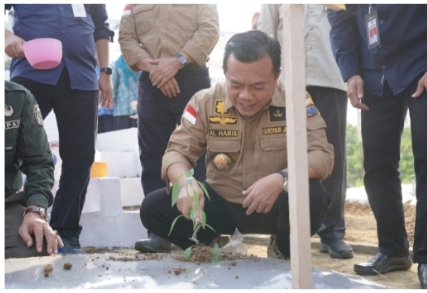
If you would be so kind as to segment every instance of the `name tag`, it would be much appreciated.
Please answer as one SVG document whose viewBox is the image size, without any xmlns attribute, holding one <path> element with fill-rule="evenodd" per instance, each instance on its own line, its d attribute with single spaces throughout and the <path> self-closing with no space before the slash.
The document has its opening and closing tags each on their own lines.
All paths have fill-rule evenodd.
<svg viewBox="0 0 427 293">
<path fill-rule="evenodd" d="M 376 11 L 372 11 L 371 13 L 366 15 L 365 17 L 365 21 L 367 33 L 368 45 L 368 49 L 371 49 L 378 46 L 380 43 L 380 39 L 378 25 L 378 16 Z"/>
<path fill-rule="evenodd" d="M 86 13 L 85 9 L 84 4 L 71 4 L 72 6 L 73 13 L 74 17 L 86 17 Z"/>
</svg>

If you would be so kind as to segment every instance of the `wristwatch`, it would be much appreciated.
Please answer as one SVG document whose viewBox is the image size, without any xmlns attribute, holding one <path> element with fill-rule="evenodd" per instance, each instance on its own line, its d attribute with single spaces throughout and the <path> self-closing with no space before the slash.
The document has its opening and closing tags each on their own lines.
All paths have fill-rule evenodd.
<svg viewBox="0 0 427 293">
<path fill-rule="evenodd" d="M 47 221 L 46 219 L 45 210 L 44 208 L 36 206 L 31 206 L 26 209 L 23 215 L 24 216 L 28 213 L 32 212 L 37 213 L 38 213 L 43 220 Z"/>
<path fill-rule="evenodd" d="M 186 57 L 183 55 L 179 53 L 175 55 L 175 56 L 180 63 L 185 67 L 187 64 L 188 66 L 188 61 Z"/>
<path fill-rule="evenodd" d="M 108 66 L 101 68 L 100 69 L 100 73 L 104 72 L 105 73 L 108 75 L 111 75 L 112 73 L 112 68 Z"/>
<path fill-rule="evenodd" d="M 282 187 L 285 192 L 288 192 L 288 173 L 282 170 L 278 171 L 277 173 L 281 175 L 285 178 L 285 182 L 284 182 Z"/>
</svg>

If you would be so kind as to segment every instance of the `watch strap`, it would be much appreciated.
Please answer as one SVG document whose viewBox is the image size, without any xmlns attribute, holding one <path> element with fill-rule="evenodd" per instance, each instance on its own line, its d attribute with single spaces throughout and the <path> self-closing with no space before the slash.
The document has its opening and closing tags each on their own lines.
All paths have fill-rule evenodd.
<svg viewBox="0 0 427 293">
<path fill-rule="evenodd" d="M 25 209 L 23 216 L 31 212 L 36 213 L 38 213 L 44 221 L 45 219 L 46 221 L 45 210 L 45 209 L 41 207 L 36 206 L 32 206 Z"/>
<path fill-rule="evenodd" d="M 287 181 L 288 179 L 288 173 L 286 171 L 281 170 L 277 172 L 277 173 L 281 175 L 285 178 L 286 178 Z"/>
</svg>

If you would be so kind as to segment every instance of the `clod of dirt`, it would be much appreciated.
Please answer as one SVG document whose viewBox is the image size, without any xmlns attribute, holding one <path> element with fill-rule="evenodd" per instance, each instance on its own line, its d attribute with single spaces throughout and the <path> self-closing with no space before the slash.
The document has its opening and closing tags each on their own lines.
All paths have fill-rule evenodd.
<svg viewBox="0 0 427 293">
<path fill-rule="evenodd" d="M 232 266 L 236 266 L 237 262 L 235 261 L 233 261 L 229 264 Z"/>
<path fill-rule="evenodd" d="M 248 255 L 244 255 L 239 253 L 223 252 L 220 250 L 213 249 L 208 246 L 204 246 L 200 245 L 193 248 L 190 258 L 189 257 L 188 262 L 190 262 L 199 264 L 204 263 L 209 263 L 224 260 L 231 260 L 244 259 L 248 258 Z M 179 261 L 186 261 L 182 256 L 178 256 L 174 258 Z"/>
<path fill-rule="evenodd" d="M 235 279 L 238 279 L 239 277 L 240 276 L 235 276 Z"/>
<path fill-rule="evenodd" d="M 44 273 L 44 277 L 47 277 L 45 278 L 49 277 L 49 273 L 45 272 L 47 273 Z"/>
<path fill-rule="evenodd" d="M 175 275 L 180 275 L 186 272 L 188 270 L 184 268 L 177 268 L 175 269 L 174 270 Z"/>
<path fill-rule="evenodd" d="M 49 274 L 49 273 L 53 271 L 53 266 L 50 264 L 48 264 L 43 267 L 44 272 Z"/>
<path fill-rule="evenodd" d="M 73 265 L 72 264 L 67 262 L 68 263 L 64 263 L 63 268 L 66 270 L 70 270 L 71 269 Z"/>
</svg>

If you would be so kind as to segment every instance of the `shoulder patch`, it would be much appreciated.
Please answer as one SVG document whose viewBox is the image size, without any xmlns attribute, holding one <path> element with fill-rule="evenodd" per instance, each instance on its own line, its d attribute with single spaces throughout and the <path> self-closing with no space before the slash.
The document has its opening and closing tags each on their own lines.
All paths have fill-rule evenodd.
<svg viewBox="0 0 427 293">
<path fill-rule="evenodd" d="M 306 97 L 306 101 L 307 117 L 308 118 L 315 116 L 318 114 L 318 111 L 313 101 L 311 95 L 307 93 Z"/>
<path fill-rule="evenodd" d="M 269 122 L 286 121 L 286 107 L 278 107 L 270 106 L 269 109 Z"/>
<path fill-rule="evenodd" d="M 10 105 L 6 105 L 5 103 L 5 116 L 8 117 L 12 116 L 13 112 L 14 112 L 12 107 Z"/>
<path fill-rule="evenodd" d="M 34 106 L 34 112 L 36 121 L 39 125 L 43 125 L 43 120 L 41 112 L 38 104 L 37 104 L 35 105 Z"/>
</svg>

